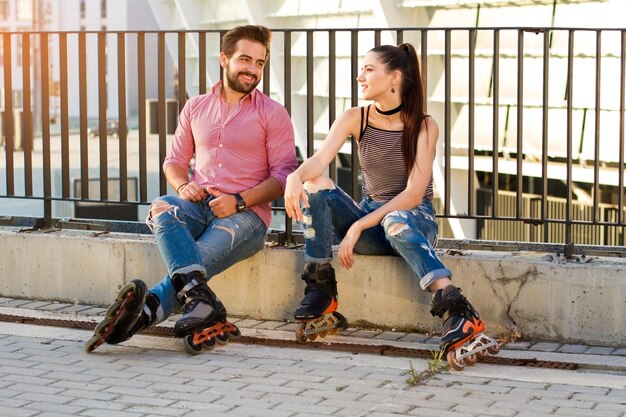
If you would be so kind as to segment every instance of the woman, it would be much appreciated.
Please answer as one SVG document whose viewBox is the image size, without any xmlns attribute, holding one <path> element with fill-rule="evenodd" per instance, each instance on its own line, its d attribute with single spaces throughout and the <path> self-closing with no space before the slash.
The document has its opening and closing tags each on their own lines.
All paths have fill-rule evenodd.
<svg viewBox="0 0 626 417">
<path fill-rule="evenodd" d="M 433 206 L 432 170 L 439 131 L 436 122 L 424 112 L 424 90 L 416 52 L 411 44 L 405 43 L 396 47 L 387 45 L 375 47 L 365 56 L 361 73 L 357 79 L 361 86 L 364 99 L 375 102 L 365 107 L 347 109 L 333 124 L 327 137 L 317 152 L 286 178 L 285 205 L 288 216 L 304 223 L 306 247 L 303 279 L 306 283 L 305 296 L 293 316 L 307 324 L 298 333 L 299 340 L 314 339 L 317 334 L 347 326 L 344 317 L 337 313 L 337 294 L 334 270 L 331 265 L 333 233 L 341 240 L 338 253 L 339 265 L 348 269 L 354 265 L 354 253 L 374 255 L 398 255 L 404 258 L 420 280 L 421 288 L 432 292 L 431 313 L 444 319 L 441 347 L 447 351 L 461 345 L 486 328 L 477 313 L 451 282 L 451 273 L 441 262 L 434 249 L 438 231 Z M 322 174 L 350 135 L 356 139 L 363 176 L 363 200 L 358 204 Z"/>
</svg>

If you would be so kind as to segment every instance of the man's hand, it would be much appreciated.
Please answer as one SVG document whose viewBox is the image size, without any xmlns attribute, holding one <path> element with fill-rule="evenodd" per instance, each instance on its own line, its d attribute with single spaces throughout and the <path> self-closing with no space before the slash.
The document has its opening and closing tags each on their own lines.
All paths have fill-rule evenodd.
<svg viewBox="0 0 626 417">
<path fill-rule="evenodd" d="M 178 196 L 185 200 L 196 202 L 200 202 L 204 200 L 208 195 L 207 190 L 201 186 L 196 183 L 192 181 L 182 187 L 179 191 Z"/>
<path fill-rule="evenodd" d="M 214 215 L 218 218 L 224 218 L 236 213 L 237 211 L 236 204 L 237 206 L 236 196 L 229 194 L 224 194 L 216 190 L 209 186 L 206 188 L 206 192 L 216 198 L 209 201 L 209 205 Z"/>
</svg>

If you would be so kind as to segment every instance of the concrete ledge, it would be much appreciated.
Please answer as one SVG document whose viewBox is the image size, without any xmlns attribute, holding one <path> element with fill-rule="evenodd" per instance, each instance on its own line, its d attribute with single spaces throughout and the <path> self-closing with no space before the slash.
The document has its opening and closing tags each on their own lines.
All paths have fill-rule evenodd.
<svg viewBox="0 0 626 417">
<path fill-rule="evenodd" d="M 480 312 L 492 334 L 506 334 L 516 327 L 525 339 L 619 346 L 626 344 L 626 258 L 595 258 L 585 263 L 566 263 L 555 261 L 545 254 L 532 252 L 451 251 L 440 251 L 443 261 L 452 270 L 454 281 Z M 119 287 L 133 278 L 142 278 L 150 285 L 160 280 L 166 272 L 152 236 L 115 233 L 99 235 L 93 232 L 59 231 L 21 232 L 15 227 L 0 228 L 0 296 L 101 305 L 108 305 Z M 421 290 L 416 279 L 401 258 L 357 255 L 356 266 L 349 270 L 337 269 L 341 312 L 353 323 L 360 320 L 389 328 L 426 331 L 439 328 L 440 322 L 429 314 L 430 294 Z M 213 278 L 211 285 L 226 305 L 230 314 L 266 320 L 289 320 L 302 295 L 303 283 L 299 277 L 303 267 L 303 249 L 267 248 L 256 255 Z"/>
</svg>

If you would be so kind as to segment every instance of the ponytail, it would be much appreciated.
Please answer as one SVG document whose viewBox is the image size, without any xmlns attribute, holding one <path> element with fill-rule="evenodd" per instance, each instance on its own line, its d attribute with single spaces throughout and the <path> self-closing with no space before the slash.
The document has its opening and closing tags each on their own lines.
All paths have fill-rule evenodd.
<svg viewBox="0 0 626 417">
<path fill-rule="evenodd" d="M 415 164 L 417 149 L 417 140 L 421 125 L 425 117 L 424 108 L 425 98 L 423 82 L 416 51 L 410 43 L 404 43 L 396 47 L 388 45 L 376 47 L 370 50 L 379 54 L 380 61 L 386 65 L 387 71 L 399 70 L 402 75 L 401 92 L 401 110 L 400 117 L 404 126 L 402 142 L 403 157 L 408 174 L 410 174 Z"/>
</svg>

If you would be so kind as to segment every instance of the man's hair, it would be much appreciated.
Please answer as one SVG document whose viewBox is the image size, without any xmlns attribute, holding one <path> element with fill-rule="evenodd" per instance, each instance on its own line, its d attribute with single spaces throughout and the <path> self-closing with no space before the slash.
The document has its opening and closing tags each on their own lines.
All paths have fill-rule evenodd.
<svg viewBox="0 0 626 417">
<path fill-rule="evenodd" d="M 264 45 L 266 49 L 266 59 L 269 55 L 270 51 L 270 44 L 272 36 L 270 29 L 260 25 L 244 25 L 242 26 L 238 26 L 228 31 L 223 37 L 221 41 L 221 50 L 229 59 L 234 54 L 237 42 L 242 39 L 246 39 L 260 43 Z"/>
</svg>

